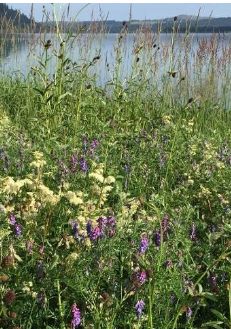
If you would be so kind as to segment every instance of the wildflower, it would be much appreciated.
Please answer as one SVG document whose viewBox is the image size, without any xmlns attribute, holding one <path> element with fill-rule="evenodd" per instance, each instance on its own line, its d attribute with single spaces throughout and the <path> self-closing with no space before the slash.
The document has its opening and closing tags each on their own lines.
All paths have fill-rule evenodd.
<svg viewBox="0 0 231 329">
<path fill-rule="evenodd" d="M 88 237 L 90 237 L 90 235 L 92 231 L 92 221 L 90 220 L 88 220 L 86 227 Z"/>
<path fill-rule="evenodd" d="M 44 253 L 44 249 L 45 247 L 46 246 L 42 245 L 39 250 L 39 253 L 42 254 Z"/>
<path fill-rule="evenodd" d="M 142 270 L 139 276 L 139 279 L 138 280 L 140 284 L 142 284 L 146 281 L 147 277 L 146 271 L 144 270 Z"/>
<path fill-rule="evenodd" d="M 86 172 L 87 170 L 87 165 L 85 157 L 83 157 L 82 156 L 80 165 L 83 172 Z"/>
<path fill-rule="evenodd" d="M 78 240 L 79 235 L 78 232 L 78 225 L 77 221 L 74 221 L 71 223 L 72 227 L 72 233 L 75 239 Z"/>
<path fill-rule="evenodd" d="M 186 317 L 189 319 L 192 317 L 193 313 L 192 309 L 189 307 L 187 307 L 186 310 Z"/>
<path fill-rule="evenodd" d="M 144 306 L 145 306 L 145 304 L 143 300 L 138 300 L 138 301 L 135 306 L 138 319 L 139 318 L 140 318 L 142 314 Z"/>
<path fill-rule="evenodd" d="M 94 155 L 94 151 L 97 146 L 99 146 L 100 142 L 99 144 L 99 141 L 95 140 L 93 140 L 90 145 L 90 154 L 93 155 Z"/>
<path fill-rule="evenodd" d="M 13 227 L 16 223 L 16 219 L 13 213 L 10 213 L 10 222 L 12 226 L 13 224 Z"/>
<path fill-rule="evenodd" d="M 161 232 L 160 231 L 156 231 L 154 234 L 153 239 L 154 242 L 157 247 L 160 246 L 161 242 Z"/>
<path fill-rule="evenodd" d="M 169 218 L 167 214 L 165 215 L 164 216 L 164 217 L 162 221 L 162 228 L 164 234 L 167 230 L 168 218 Z"/>
<path fill-rule="evenodd" d="M 144 254 L 145 254 L 146 250 L 147 249 L 149 245 L 148 240 L 146 235 L 143 235 L 141 241 L 139 249 L 139 253 Z"/>
<path fill-rule="evenodd" d="M 73 320 L 72 318 L 71 324 L 71 328 L 74 329 L 80 325 L 81 321 L 81 315 L 80 311 L 77 307 L 76 303 L 75 302 L 72 306 Z"/>
<path fill-rule="evenodd" d="M 15 232 L 17 237 L 20 237 L 22 232 L 22 226 L 20 224 L 16 224 L 15 227 Z"/>
<path fill-rule="evenodd" d="M 210 232 L 213 233 L 216 231 L 216 228 L 214 224 L 211 224 L 210 227 Z"/>
<path fill-rule="evenodd" d="M 190 230 L 190 236 L 191 240 L 195 240 L 196 238 L 195 228 L 195 224 L 193 223 Z"/>
<path fill-rule="evenodd" d="M 166 267 L 169 267 L 173 265 L 173 264 L 172 260 L 167 260 L 165 264 Z"/>
<path fill-rule="evenodd" d="M 98 240 L 99 236 L 100 238 L 101 233 L 100 228 L 96 226 L 91 232 L 90 235 L 90 240 L 93 241 Z"/>
<path fill-rule="evenodd" d="M 102 234 L 104 232 L 106 225 L 107 221 L 108 220 L 102 217 L 99 217 L 97 220 L 99 228 Z"/>
<path fill-rule="evenodd" d="M 216 284 L 216 276 L 213 274 L 211 274 L 210 277 L 210 284 L 213 286 L 217 285 Z"/>
</svg>

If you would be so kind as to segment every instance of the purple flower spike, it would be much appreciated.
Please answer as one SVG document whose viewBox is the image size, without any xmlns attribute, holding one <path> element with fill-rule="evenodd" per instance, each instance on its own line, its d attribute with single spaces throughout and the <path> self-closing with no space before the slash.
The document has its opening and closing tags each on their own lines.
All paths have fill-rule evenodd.
<svg viewBox="0 0 231 329">
<path fill-rule="evenodd" d="M 143 300 L 138 300 L 138 301 L 135 306 L 136 310 L 137 317 L 140 318 L 142 314 L 144 306 L 145 306 L 145 304 Z"/>
<path fill-rule="evenodd" d="M 160 231 L 156 231 L 154 234 L 153 239 L 154 242 L 157 247 L 159 247 L 161 244 L 161 232 Z"/>
<path fill-rule="evenodd" d="M 98 240 L 99 236 L 100 238 L 101 232 L 99 227 L 96 227 L 91 231 L 90 236 L 91 241 L 93 241 Z"/>
<path fill-rule="evenodd" d="M 139 253 L 144 254 L 145 254 L 147 247 L 148 249 L 149 243 L 146 235 L 143 235 L 141 241 L 139 249 Z"/>
<path fill-rule="evenodd" d="M 167 230 L 168 218 L 169 218 L 167 214 L 165 215 L 164 216 L 164 217 L 162 221 L 162 228 L 164 234 Z"/>
<path fill-rule="evenodd" d="M 71 223 L 72 227 L 72 233 L 75 239 L 78 240 L 79 236 L 78 231 L 78 225 L 77 221 L 74 221 Z"/>
<path fill-rule="evenodd" d="M 80 311 L 77 307 L 76 303 L 75 302 L 72 306 L 73 320 L 72 318 L 71 324 L 71 328 L 74 329 L 80 325 L 81 321 L 81 315 Z"/>
<path fill-rule="evenodd" d="M 89 219 L 86 226 L 87 234 L 90 238 L 90 236 L 92 231 L 92 221 L 90 220 Z"/>
<path fill-rule="evenodd" d="M 15 227 L 15 232 L 17 237 L 19 238 L 21 236 L 22 230 L 22 226 L 20 224 L 16 224 Z"/>
<path fill-rule="evenodd" d="M 87 170 L 87 165 L 85 157 L 83 157 L 82 156 L 80 165 L 83 172 L 86 172 Z"/>
<path fill-rule="evenodd" d="M 13 213 L 10 213 L 10 222 L 12 226 L 13 224 L 13 227 L 16 223 L 16 219 Z"/>
<path fill-rule="evenodd" d="M 147 275 L 145 270 L 142 270 L 139 276 L 139 279 L 138 280 L 140 284 L 146 283 L 145 282 L 147 278 Z"/>
</svg>

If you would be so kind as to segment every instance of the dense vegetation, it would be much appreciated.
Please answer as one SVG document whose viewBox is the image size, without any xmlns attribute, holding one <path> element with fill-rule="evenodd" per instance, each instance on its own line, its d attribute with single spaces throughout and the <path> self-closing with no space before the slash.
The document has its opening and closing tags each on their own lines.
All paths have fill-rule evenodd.
<svg viewBox="0 0 231 329">
<path fill-rule="evenodd" d="M 123 58 L 126 51 L 128 30 L 125 24 L 117 39 L 114 62 L 106 65 L 112 76 L 103 86 L 99 86 L 97 78 L 92 72 L 100 60 L 100 55 L 88 59 L 93 40 L 105 36 L 92 33 L 74 36 L 60 34 L 57 23 L 56 35 L 50 41 L 41 36 L 42 56 L 25 79 L 1 77 L 0 100 L 0 185 L 0 328 L 30 329 L 69 328 L 231 328 L 231 278 L 230 274 L 231 234 L 230 216 L 231 176 L 230 53 L 231 46 L 221 47 L 222 38 L 218 35 L 212 35 L 210 40 L 201 42 L 196 49 L 190 48 L 190 37 L 187 33 L 183 36 L 178 35 L 176 28 L 172 30 L 170 46 L 161 45 L 160 36 L 147 29 L 137 31 L 134 37 L 130 74 L 123 81 Z M 84 47 L 84 62 L 78 63 L 69 57 L 69 48 L 74 40 Z M 53 58 L 56 62 L 56 68 L 49 67 Z"/>
</svg>

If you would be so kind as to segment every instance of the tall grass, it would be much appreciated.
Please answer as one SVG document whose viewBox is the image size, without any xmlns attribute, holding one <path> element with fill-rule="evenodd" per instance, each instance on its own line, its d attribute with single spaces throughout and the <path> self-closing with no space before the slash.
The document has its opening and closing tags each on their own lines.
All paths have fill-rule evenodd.
<svg viewBox="0 0 231 329">
<path fill-rule="evenodd" d="M 112 56 L 104 57 L 104 41 L 108 36 L 102 19 L 99 30 L 94 21 L 85 34 L 80 26 L 77 34 L 63 21 L 60 25 L 56 17 L 55 30 L 48 34 L 31 34 L 30 49 L 32 55 L 35 47 L 40 47 L 39 58 L 26 77 L 1 75 L 0 102 L 0 179 L 0 264 L 0 328 L 34 329 L 39 328 L 182 328 L 231 328 L 230 247 L 231 148 L 230 141 L 230 43 L 222 41 L 225 35 L 214 35 L 204 39 L 189 33 L 189 25 L 185 34 L 179 34 L 177 19 L 171 35 L 167 38 L 159 31 L 155 34 L 145 24 L 131 37 L 126 24 L 121 26 L 121 32 L 117 35 Z M 79 55 L 71 52 L 78 45 Z M 45 19 L 49 20 L 48 14 L 44 13 Z M 93 51 L 96 42 L 97 50 Z"/>
</svg>

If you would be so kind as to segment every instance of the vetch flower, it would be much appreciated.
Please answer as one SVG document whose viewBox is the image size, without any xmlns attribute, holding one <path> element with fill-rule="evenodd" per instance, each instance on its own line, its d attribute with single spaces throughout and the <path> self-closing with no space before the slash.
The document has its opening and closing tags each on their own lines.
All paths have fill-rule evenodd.
<svg viewBox="0 0 231 329">
<path fill-rule="evenodd" d="M 137 317 L 140 318 L 143 312 L 143 307 L 144 309 L 145 304 L 143 300 L 138 300 L 138 301 L 135 306 L 136 310 Z"/>
<path fill-rule="evenodd" d="M 79 236 L 78 231 L 78 224 L 76 220 L 71 223 L 72 227 L 72 233 L 75 239 L 78 240 Z"/>
<path fill-rule="evenodd" d="M 161 232 L 160 231 L 156 231 L 153 236 L 153 240 L 156 246 L 159 247 L 161 244 Z"/>
<path fill-rule="evenodd" d="M 75 302 L 72 306 L 73 320 L 72 318 L 71 324 L 71 328 L 74 329 L 80 325 L 81 321 L 81 315 L 80 311 L 77 307 L 76 303 Z"/>
<path fill-rule="evenodd" d="M 192 317 L 193 313 L 192 309 L 189 307 L 187 307 L 186 310 L 186 315 L 187 319 L 190 319 Z"/>
<path fill-rule="evenodd" d="M 140 284 L 146 283 L 145 282 L 147 278 L 147 275 L 145 270 L 142 270 L 140 274 L 139 273 L 139 277 L 138 280 Z"/>
<path fill-rule="evenodd" d="M 21 236 L 22 230 L 22 226 L 20 224 L 16 224 L 15 227 L 15 232 L 17 237 L 19 238 Z"/>
<path fill-rule="evenodd" d="M 139 249 L 139 253 L 141 254 L 145 254 L 147 247 L 148 249 L 149 243 L 146 235 L 144 234 L 142 237 Z"/>
<path fill-rule="evenodd" d="M 10 213 L 10 221 L 11 225 L 15 225 L 16 223 L 16 219 L 13 213 Z"/>
</svg>

